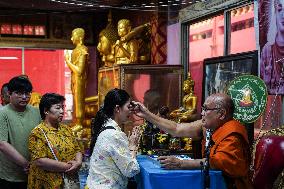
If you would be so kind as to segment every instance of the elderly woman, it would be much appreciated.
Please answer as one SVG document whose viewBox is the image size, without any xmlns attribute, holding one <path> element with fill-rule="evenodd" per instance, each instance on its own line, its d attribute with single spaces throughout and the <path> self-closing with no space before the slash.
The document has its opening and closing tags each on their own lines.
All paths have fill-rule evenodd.
<svg viewBox="0 0 284 189">
<path fill-rule="evenodd" d="M 65 98 L 58 94 L 52 93 L 48 93 L 42 96 L 39 106 L 41 117 L 43 122 L 33 129 L 29 138 L 29 149 L 32 161 L 29 172 L 28 181 L 28 188 L 33 189 L 60 189 L 63 185 L 63 172 L 68 176 L 75 176 L 80 168 L 82 161 L 82 155 L 78 143 L 75 139 L 70 128 L 65 125 L 61 124 L 64 113 L 64 104 Z"/>
<path fill-rule="evenodd" d="M 139 166 L 135 158 L 136 156 L 136 146 L 138 139 L 138 132 L 133 132 L 133 136 L 128 139 L 125 133 L 121 130 L 121 126 L 130 119 L 131 111 L 128 109 L 131 107 L 129 94 L 125 91 L 120 89 L 113 89 L 107 93 L 104 100 L 104 106 L 98 111 L 92 124 L 92 135 L 91 148 L 92 154 L 90 162 L 90 166 L 89 175 L 87 179 L 87 187 L 90 189 L 124 189 L 127 187 L 128 177 L 132 177 L 140 172 Z"/>
</svg>

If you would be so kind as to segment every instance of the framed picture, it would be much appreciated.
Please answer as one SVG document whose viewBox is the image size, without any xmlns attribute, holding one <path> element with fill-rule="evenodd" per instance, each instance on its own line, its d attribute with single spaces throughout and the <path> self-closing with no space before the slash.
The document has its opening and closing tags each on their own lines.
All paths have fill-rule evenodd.
<svg viewBox="0 0 284 189">
<path fill-rule="evenodd" d="M 282 52 L 282 46 L 280 41 L 283 37 L 281 25 L 279 22 L 282 22 L 278 19 L 281 15 L 279 9 L 284 5 L 283 1 L 275 1 L 259 0 L 257 4 L 258 8 L 257 13 L 258 11 L 259 35 L 258 48 L 260 52 L 260 76 L 266 84 L 269 95 L 284 95 L 284 81 L 282 76 L 284 68 L 284 56 Z"/>
<path fill-rule="evenodd" d="M 231 55 L 212 58 L 206 59 L 204 60 L 203 87 L 203 93 L 202 102 L 204 102 L 207 97 L 214 93 L 225 93 L 228 85 L 232 80 L 241 75 L 248 74 L 257 75 L 258 71 L 257 72 L 258 64 L 258 56 L 257 51 L 249 51 L 251 52 L 242 53 Z"/>
</svg>

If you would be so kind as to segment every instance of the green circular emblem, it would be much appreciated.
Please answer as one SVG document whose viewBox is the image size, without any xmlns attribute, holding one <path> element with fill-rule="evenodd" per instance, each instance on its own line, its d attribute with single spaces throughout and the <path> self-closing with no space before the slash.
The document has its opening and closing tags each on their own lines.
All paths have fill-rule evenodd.
<svg viewBox="0 0 284 189">
<path fill-rule="evenodd" d="M 231 97 L 234 102 L 235 107 L 234 118 L 239 121 L 243 123 L 250 123 L 256 121 L 259 116 L 261 115 L 264 110 L 266 106 L 267 98 L 267 89 L 265 83 L 258 77 L 251 75 L 242 75 L 231 81 L 227 89 L 227 94 Z"/>
</svg>

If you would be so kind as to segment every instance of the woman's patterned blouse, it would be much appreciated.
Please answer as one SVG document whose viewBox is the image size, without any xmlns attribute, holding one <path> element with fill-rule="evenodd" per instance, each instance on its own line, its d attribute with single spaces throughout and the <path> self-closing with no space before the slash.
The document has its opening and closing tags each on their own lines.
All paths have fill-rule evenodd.
<svg viewBox="0 0 284 189">
<path fill-rule="evenodd" d="M 46 134 L 50 143 L 51 143 L 53 150 L 59 161 L 66 162 L 74 159 L 77 153 L 81 151 L 78 142 L 75 138 L 70 128 L 65 125 L 60 124 L 57 129 L 49 127 L 43 122 L 33 129 L 30 135 L 29 140 L 29 149 L 31 157 L 31 162 L 40 158 L 44 158 L 55 159 L 49 147 L 42 131 L 43 130 Z M 62 173 L 52 172 L 41 169 L 32 163 L 29 170 L 28 181 L 28 189 L 40 189 L 42 188 L 47 189 L 57 189 L 61 187 L 62 181 Z"/>
<path fill-rule="evenodd" d="M 139 165 L 135 158 L 132 157 L 129 148 L 129 143 L 126 134 L 122 132 L 120 128 L 114 120 L 109 119 L 107 123 L 103 126 L 111 126 L 116 129 L 107 129 L 101 132 L 97 139 L 91 158 L 90 163 L 90 167 L 89 174 L 87 180 L 87 185 L 89 189 L 127 189 L 128 177 L 132 177 L 137 174 L 138 174 L 140 170 Z"/>
</svg>

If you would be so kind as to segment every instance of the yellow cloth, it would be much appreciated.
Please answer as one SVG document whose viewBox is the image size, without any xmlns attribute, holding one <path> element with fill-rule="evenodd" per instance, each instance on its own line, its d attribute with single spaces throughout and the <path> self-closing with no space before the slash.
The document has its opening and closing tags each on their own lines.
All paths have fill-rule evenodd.
<svg viewBox="0 0 284 189">
<path fill-rule="evenodd" d="M 46 158 L 55 159 L 52 154 L 51 150 L 49 148 L 46 140 L 43 133 L 39 128 L 39 127 L 43 129 L 46 134 L 59 161 L 66 162 L 74 159 L 77 153 L 81 150 L 78 143 L 73 135 L 71 130 L 66 125 L 60 124 L 58 128 L 53 128 L 49 127 L 43 122 L 33 129 L 31 134 L 29 138 L 29 149 L 31 156 L 31 162 L 40 158 Z M 51 172 L 41 169 L 32 163 L 29 171 L 28 182 L 28 188 L 33 189 L 42 189 L 40 188 L 49 189 L 59 189 L 62 182 L 62 173 Z"/>
</svg>

